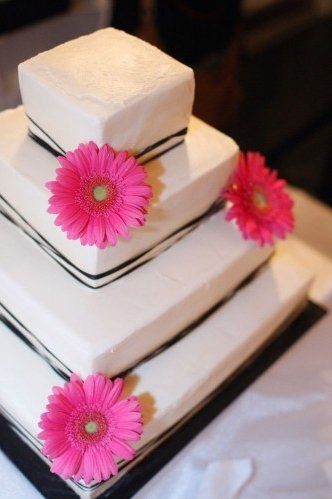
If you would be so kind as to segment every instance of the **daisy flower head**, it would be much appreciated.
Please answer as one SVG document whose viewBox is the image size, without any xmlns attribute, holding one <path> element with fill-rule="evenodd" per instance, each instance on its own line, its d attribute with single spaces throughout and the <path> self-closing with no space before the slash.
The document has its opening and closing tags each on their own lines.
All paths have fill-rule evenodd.
<svg viewBox="0 0 332 499">
<path fill-rule="evenodd" d="M 241 152 L 238 165 L 231 176 L 229 184 L 222 193 L 223 197 L 231 203 L 226 215 L 226 220 L 235 220 L 245 239 L 252 239 L 257 241 L 260 246 L 274 243 L 274 237 L 285 238 L 286 233 L 291 232 L 294 227 L 294 218 L 292 210 L 293 202 L 285 190 L 286 182 L 277 178 L 277 172 L 265 166 L 265 158 L 258 152 L 247 152 L 247 154 Z"/>
<path fill-rule="evenodd" d="M 56 180 L 47 182 L 46 187 L 51 191 L 52 195 L 49 199 L 48 213 L 56 214 L 55 225 L 60 226 L 67 235 L 68 239 L 80 239 L 81 245 L 96 245 L 100 250 L 109 245 L 115 245 L 119 237 L 130 238 L 129 227 L 137 228 L 144 225 L 149 200 L 152 196 L 152 188 L 145 183 L 146 172 L 133 156 L 129 156 L 125 151 L 116 152 L 107 143 L 100 148 L 93 142 L 85 144 L 80 144 L 77 149 L 57 158 L 61 166 L 56 171 L 57 175 Z"/>
<path fill-rule="evenodd" d="M 124 382 L 119 378 L 113 381 L 100 374 L 89 375 L 83 382 L 77 375 L 73 374 L 70 380 L 62 387 L 53 387 L 52 394 L 48 398 L 47 412 L 42 414 L 39 426 L 42 430 L 37 437 L 45 442 L 41 450 L 52 462 L 51 471 L 59 475 L 64 479 L 72 478 L 76 481 L 83 479 L 87 485 L 93 480 L 99 482 L 117 474 L 118 470 L 115 456 L 128 460 L 135 458 L 135 451 L 128 442 L 139 440 L 143 430 L 142 416 L 137 398 L 133 396 L 120 400 Z"/>
</svg>

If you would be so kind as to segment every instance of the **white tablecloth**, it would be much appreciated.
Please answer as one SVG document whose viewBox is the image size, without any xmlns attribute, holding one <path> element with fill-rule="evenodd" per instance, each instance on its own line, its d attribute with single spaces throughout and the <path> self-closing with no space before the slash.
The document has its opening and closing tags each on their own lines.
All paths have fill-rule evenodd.
<svg viewBox="0 0 332 499">
<path fill-rule="evenodd" d="M 309 243 L 309 247 L 298 247 L 297 241 L 291 238 L 287 244 L 299 253 L 299 257 L 314 268 L 318 275 L 311 291 L 311 298 L 329 308 L 330 312 L 208 426 L 165 467 L 136 494 L 135 499 L 228 499 L 232 498 L 259 499 L 332 499 L 332 236 L 332 212 L 327 208 L 300 191 L 292 190 L 296 200 L 297 236 Z M 33 499 L 41 496 L 4 456 L 0 453 L 0 497 L 8 499 Z"/>
</svg>

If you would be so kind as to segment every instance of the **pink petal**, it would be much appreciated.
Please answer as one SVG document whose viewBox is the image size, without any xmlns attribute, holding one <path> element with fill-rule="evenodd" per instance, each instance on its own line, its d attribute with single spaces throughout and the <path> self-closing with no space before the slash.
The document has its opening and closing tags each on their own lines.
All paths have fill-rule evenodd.
<svg viewBox="0 0 332 499">
<path fill-rule="evenodd" d="M 130 445 L 117 439 L 118 438 L 114 438 L 110 443 L 110 448 L 113 454 L 127 460 L 131 460 L 135 456 L 136 452 Z"/>
<path fill-rule="evenodd" d="M 120 414 L 123 412 L 136 411 L 140 411 L 140 407 L 141 407 L 136 397 L 132 396 L 125 399 L 121 400 L 115 404 L 112 410 L 113 413 Z"/>
<path fill-rule="evenodd" d="M 137 440 L 139 438 L 139 434 L 136 432 L 129 429 L 123 428 L 117 428 L 116 430 L 116 434 L 117 438 L 124 440 L 133 441 Z"/>
<path fill-rule="evenodd" d="M 134 206 L 144 206 L 144 207 L 148 205 L 148 201 L 145 197 L 134 195 L 126 195 L 126 203 L 130 205 L 132 204 Z"/>
<path fill-rule="evenodd" d="M 94 461 L 92 451 L 92 449 L 88 447 L 85 452 L 83 456 L 83 472 L 82 477 L 84 481 L 87 485 L 91 482 L 94 477 Z"/>
<path fill-rule="evenodd" d="M 98 464 L 100 471 L 102 480 L 106 480 L 110 478 L 111 475 L 116 475 L 118 471 L 116 463 L 111 453 L 109 451 L 108 453 L 106 449 L 101 448 L 98 453 Z"/>
<path fill-rule="evenodd" d="M 81 452 L 75 449 L 71 448 L 62 455 L 56 459 L 53 463 L 51 467 L 51 472 L 56 473 L 66 479 L 70 478 L 76 471 L 79 468 L 82 457 Z"/>
<path fill-rule="evenodd" d="M 129 238 L 130 236 L 128 229 L 126 225 L 122 219 L 117 213 L 113 213 L 112 216 L 112 221 L 114 229 L 123 237 L 125 238 Z"/>
<path fill-rule="evenodd" d="M 66 394 L 68 398 L 72 403 L 75 406 L 85 402 L 85 394 L 83 388 L 80 384 L 72 382 L 66 383 L 64 388 L 66 392 Z"/>
<path fill-rule="evenodd" d="M 115 245 L 118 239 L 116 230 L 113 227 L 112 223 L 108 220 L 106 221 L 105 222 L 106 236 L 107 240 L 111 245 Z"/>
<path fill-rule="evenodd" d="M 94 380 L 94 395 L 95 399 L 101 402 L 104 400 L 106 395 L 112 387 L 112 383 L 110 381 L 106 376 L 99 374 L 95 374 L 94 376 L 93 374 Z"/>
<path fill-rule="evenodd" d="M 109 392 L 105 398 L 103 404 L 104 409 L 112 407 L 118 400 L 123 390 L 124 383 L 122 379 L 118 378 L 114 380 L 114 381 Z"/>
<path fill-rule="evenodd" d="M 112 167 L 117 173 L 120 177 L 120 175 L 124 175 L 128 168 L 128 165 L 130 169 L 130 164 L 125 166 L 125 162 L 127 157 L 127 153 L 124 151 L 120 151 L 116 156 L 113 162 Z"/>
<path fill-rule="evenodd" d="M 67 441 L 60 438 L 56 439 L 50 440 L 48 440 L 44 445 L 42 449 L 43 453 L 51 459 L 57 458 L 57 457 L 62 455 L 66 452 L 67 452 L 70 447 Z"/>
<path fill-rule="evenodd" d="M 71 231 L 76 237 L 74 238 L 80 237 L 81 233 L 84 232 L 89 221 L 89 216 L 86 214 L 81 214 L 79 218 L 77 218 L 75 222 L 73 222 L 71 227 Z"/>
<path fill-rule="evenodd" d="M 94 237 L 97 245 L 103 242 L 105 237 L 105 225 L 103 220 L 102 217 L 97 217 L 91 222 L 93 225 Z"/>
<path fill-rule="evenodd" d="M 93 375 L 89 375 L 84 382 L 84 387 L 85 397 L 87 404 L 92 404 L 95 400 L 95 376 Z"/>
<path fill-rule="evenodd" d="M 123 179 L 123 185 L 127 186 L 126 187 L 134 185 L 138 185 L 140 184 L 146 179 L 147 175 L 145 170 L 141 169 L 142 170 L 138 170 L 137 173 L 131 175 Z"/>
<path fill-rule="evenodd" d="M 152 196 L 152 191 L 150 186 L 146 185 L 133 185 L 131 186 L 127 186 L 126 189 L 126 198 L 127 196 L 127 195 L 138 196 L 148 197 L 148 198 Z"/>
</svg>

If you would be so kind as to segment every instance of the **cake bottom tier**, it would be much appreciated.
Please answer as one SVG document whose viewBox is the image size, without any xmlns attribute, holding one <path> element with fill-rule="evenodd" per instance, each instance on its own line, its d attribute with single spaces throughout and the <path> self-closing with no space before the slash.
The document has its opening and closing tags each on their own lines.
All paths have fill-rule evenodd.
<svg viewBox="0 0 332 499">
<path fill-rule="evenodd" d="M 126 376 L 126 395 L 135 394 L 142 404 L 145 429 L 142 440 L 136 445 L 138 457 L 132 462 L 119 462 L 120 473 L 104 483 L 88 485 L 68 480 L 67 484 L 82 498 L 97 497 L 111 487 L 133 467 L 143 459 L 172 432 L 182 424 L 209 400 L 216 390 L 260 350 L 304 303 L 311 280 L 311 273 L 300 265 L 284 249 L 277 252 L 267 265 L 259 272 L 253 280 L 239 290 L 232 299 L 218 309 L 189 334 L 158 355 L 137 367 Z M 63 385 L 63 380 L 50 368 L 48 364 L 8 329 L 4 323 L 0 323 L 2 346 L 0 353 L 0 373 L 2 381 L 0 389 L 0 401 L 2 412 L 23 439 L 40 455 L 40 443 L 37 438 L 39 416 L 44 410 L 52 385 Z"/>
</svg>

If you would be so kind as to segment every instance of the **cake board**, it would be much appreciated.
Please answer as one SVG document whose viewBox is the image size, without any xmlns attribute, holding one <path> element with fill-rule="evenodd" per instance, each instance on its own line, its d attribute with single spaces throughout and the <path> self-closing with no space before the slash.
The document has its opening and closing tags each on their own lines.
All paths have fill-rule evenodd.
<svg viewBox="0 0 332 499">
<path fill-rule="evenodd" d="M 214 418 L 225 409 L 252 383 L 262 374 L 327 312 L 321 306 L 309 301 L 297 312 L 297 316 L 292 315 L 259 350 L 230 376 L 190 414 L 185 417 L 158 439 L 158 445 L 144 457 L 144 453 L 136 460 L 137 464 L 107 491 L 97 497 L 111 499 L 131 497 L 170 460 Z M 60 497 L 78 497 L 59 477 L 50 473 L 47 465 L 26 445 L 21 441 L 18 430 L 13 428 L 4 416 L 0 416 L 0 437 L 3 451 L 46 498 L 53 499 Z"/>
</svg>

